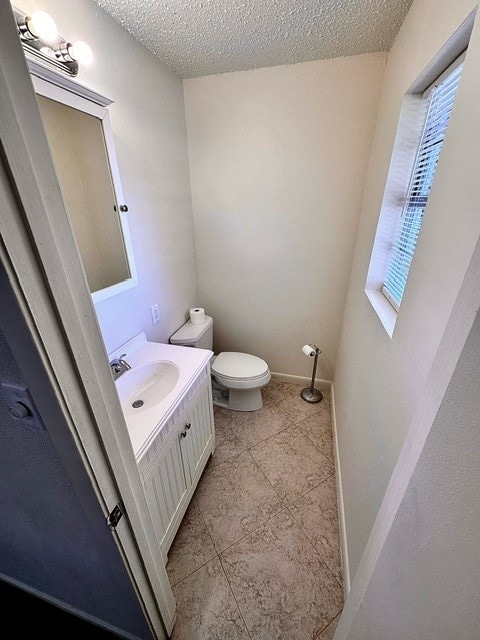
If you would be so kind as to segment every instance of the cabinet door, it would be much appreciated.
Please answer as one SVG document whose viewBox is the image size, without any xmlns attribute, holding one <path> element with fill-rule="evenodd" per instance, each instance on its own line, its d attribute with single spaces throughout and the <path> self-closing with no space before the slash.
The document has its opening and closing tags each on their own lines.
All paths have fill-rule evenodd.
<svg viewBox="0 0 480 640">
<path fill-rule="evenodd" d="M 185 465 L 189 469 L 190 475 L 190 481 L 192 484 L 196 483 L 202 472 L 208 457 L 212 449 L 214 435 L 213 422 L 213 416 L 210 381 L 209 381 L 192 405 L 188 411 L 188 420 L 186 426 L 186 435 L 181 446 L 185 449 L 188 455 L 184 457 Z"/>
<path fill-rule="evenodd" d="M 184 505 L 184 499 L 190 485 L 190 478 L 187 478 L 184 469 L 179 437 L 177 433 L 169 442 L 144 481 L 144 485 L 148 504 L 154 525 L 158 542 L 164 556 L 173 537 L 172 528 L 178 525 L 179 519 L 184 514 L 180 512 Z"/>
</svg>

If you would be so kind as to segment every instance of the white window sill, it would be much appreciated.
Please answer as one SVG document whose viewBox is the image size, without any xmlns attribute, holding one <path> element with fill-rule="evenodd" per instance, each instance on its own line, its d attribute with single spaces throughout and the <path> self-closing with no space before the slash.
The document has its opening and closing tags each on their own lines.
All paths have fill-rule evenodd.
<svg viewBox="0 0 480 640">
<path fill-rule="evenodd" d="M 397 317 L 397 312 L 384 296 L 381 291 L 374 289 L 366 289 L 365 292 L 371 304 L 378 316 L 389 337 L 392 338 L 393 333 Z"/>
</svg>

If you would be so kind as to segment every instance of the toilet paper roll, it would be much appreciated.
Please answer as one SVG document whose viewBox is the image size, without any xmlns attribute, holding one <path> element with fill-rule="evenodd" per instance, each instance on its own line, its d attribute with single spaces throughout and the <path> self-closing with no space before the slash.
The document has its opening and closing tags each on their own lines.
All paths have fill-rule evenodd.
<svg viewBox="0 0 480 640">
<path fill-rule="evenodd" d="M 192 324 L 201 324 L 205 323 L 205 312 L 203 308 L 194 308 L 190 309 L 190 320 Z"/>
<path fill-rule="evenodd" d="M 309 344 L 303 346 L 302 350 L 304 354 L 310 357 L 314 357 L 316 352 L 315 351 Z"/>
</svg>

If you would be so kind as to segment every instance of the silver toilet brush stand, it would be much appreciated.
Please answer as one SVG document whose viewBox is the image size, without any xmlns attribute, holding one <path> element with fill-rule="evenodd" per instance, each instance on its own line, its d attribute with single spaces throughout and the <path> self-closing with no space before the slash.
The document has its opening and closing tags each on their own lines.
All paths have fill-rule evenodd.
<svg viewBox="0 0 480 640">
<path fill-rule="evenodd" d="M 314 345 L 306 345 L 303 349 L 304 353 L 305 353 L 311 357 L 314 356 L 314 361 L 311 384 L 310 387 L 304 388 L 301 392 L 301 397 L 306 401 L 310 403 L 317 403 L 321 401 L 323 397 L 322 393 L 314 387 L 315 381 L 318 358 L 318 355 L 322 352 L 319 348 Z M 304 349 L 308 346 L 310 351 Z"/>
</svg>

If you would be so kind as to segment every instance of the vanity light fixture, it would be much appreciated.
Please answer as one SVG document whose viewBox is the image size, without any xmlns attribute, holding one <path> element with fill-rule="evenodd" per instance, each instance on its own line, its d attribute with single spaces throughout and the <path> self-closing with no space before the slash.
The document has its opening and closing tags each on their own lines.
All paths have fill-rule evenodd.
<svg viewBox="0 0 480 640">
<path fill-rule="evenodd" d="M 58 29 L 52 17 L 47 13 L 45 11 L 37 10 L 30 16 L 23 16 L 17 19 L 18 30 L 22 39 L 31 40 L 41 39 L 46 42 L 53 42 L 58 37 Z"/>
<path fill-rule="evenodd" d="M 14 14 L 16 19 L 18 32 L 22 45 L 27 57 L 45 66 L 54 68 L 72 76 L 77 76 L 80 64 L 89 65 L 93 60 L 93 53 L 88 44 L 82 41 L 70 42 L 59 35 L 55 22 L 49 14 L 43 11 L 36 11 L 30 16 L 13 7 Z"/>
<path fill-rule="evenodd" d="M 93 53 L 88 44 L 82 41 L 76 41 L 73 43 L 65 43 L 54 49 L 54 53 L 58 59 L 67 62 L 75 62 L 87 65 L 93 61 Z"/>
</svg>

